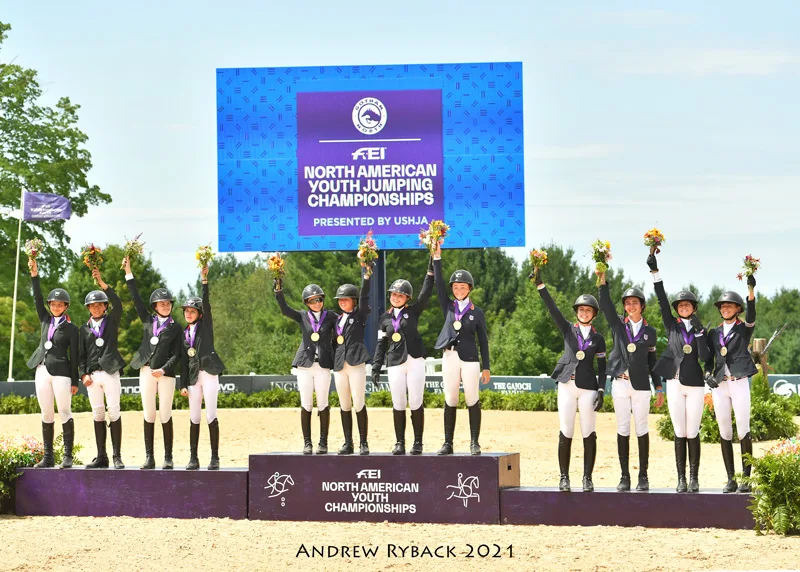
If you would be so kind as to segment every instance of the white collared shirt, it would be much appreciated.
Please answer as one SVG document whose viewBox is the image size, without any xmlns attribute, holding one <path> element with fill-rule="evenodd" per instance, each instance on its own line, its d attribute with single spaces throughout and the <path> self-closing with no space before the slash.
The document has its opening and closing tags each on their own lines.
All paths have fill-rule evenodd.
<svg viewBox="0 0 800 572">
<path fill-rule="evenodd" d="M 468 307 L 470 304 L 469 296 L 463 300 L 457 300 L 457 301 L 459 312 L 463 312 L 467 306 Z"/>
<path fill-rule="evenodd" d="M 683 323 L 687 332 L 692 330 L 692 326 L 691 321 L 690 319 L 682 318 L 680 319 Z"/>
<path fill-rule="evenodd" d="M 723 336 L 727 337 L 731 330 L 735 325 L 735 320 L 734 323 L 729 324 L 726 322 L 723 323 Z"/>
<path fill-rule="evenodd" d="M 581 324 L 579 324 L 580 331 L 582 336 L 584 340 L 588 339 L 589 336 L 591 331 L 591 326 L 585 326 Z"/>
<path fill-rule="evenodd" d="M 629 320 L 629 323 L 631 327 L 631 331 L 633 336 L 636 337 L 643 324 L 644 320 L 643 319 L 638 322 L 634 322 L 633 320 Z"/>
<path fill-rule="evenodd" d="M 339 327 L 343 329 L 348 318 L 350 314 L 348 313 L 343 313 L 338 323 Z"/>
</svg>

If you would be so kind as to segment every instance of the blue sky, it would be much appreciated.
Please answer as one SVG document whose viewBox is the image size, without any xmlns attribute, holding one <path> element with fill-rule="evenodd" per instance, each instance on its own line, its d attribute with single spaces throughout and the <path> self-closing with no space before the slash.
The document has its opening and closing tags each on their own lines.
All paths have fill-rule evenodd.
<svg viewBox="0 0 800 572">
<path fill-rule="evenodd" d="M 596 237 L 612 241 L 614 262 L 639 282 L 648 279 L 641 233 L 657 224 L 668 238 L 660 263 L 668 291 L 692 281 L 704 292 L 714 285 L 744 289 L 735 279 L 743 255 L 750 253 L 763 258 L 758 287 L 767 292 L 799 285 L 800 270 L 793 260 L 800 233 L 795 199 L 800 188 L 800 37 L 797 33 L 800 3 L 670 2 L 665 9 L 642 9 L 655 3 L 622 2 L 454 1 L 411 1 L 400 3 L 356 2 L 141 2 L 129 5 L 103 2 L 7 2 L 0 17 L 14 27 L 0 57 L 39 71 L 47 103 L 65 95 L 82 106 L 80 126 L 88 135 L 94 166 L 89 179 L 114 197 L 113 203 L 67 224 L 76 250 L 84 241 L 117 242 L 143 231 L 154 262 L 176 291 L 197 276 L 192 253 L 198 245 L 216 241 L 215 68 L 491 61 L 522 61 L 524 67 L 527 249 L 509 249 L 521 261 L 529 248 L 551 241 L 574 247 L 588 266 L 588 246 Z"/>
</svg>

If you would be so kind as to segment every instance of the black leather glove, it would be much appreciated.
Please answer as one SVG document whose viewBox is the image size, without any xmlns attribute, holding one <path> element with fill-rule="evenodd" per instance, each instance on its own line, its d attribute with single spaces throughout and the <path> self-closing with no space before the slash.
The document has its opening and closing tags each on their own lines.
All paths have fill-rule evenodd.
<svg viewBox="0 0 800 572">
<path fill-rule="evenodd" d="M 691 326 L 695 333 L 701 332 L 704 328 L 702 322 L 696 314 L 693 314 L 690 319 Z"/>
<path fill-rule="evenodd" d="M 427 271 L 428 274 L 433 274 L 434 272 L 434 262 L 433 257 L 430 257 L 428 266 Z"/>
<path fill-rule="evenodd" d="M 604 390 L 600 389 L 597 393 L 594 404 L 594 412 L 600 412 L 603 406 L 604 402 Z"/>
<path fill-rule="evenodd" d="M 541 268 L 534 268 L 527 278 L 534 282 L 536 286 L 543 284 L 541 277 Z"/>
<path fill-rule="evenodd" d="M 379 366 L 373 366 L 372 371 L 372 380 L 373 384 L 378 384 L 380 378 L 381 372 L 381 367 Z"/>
<path fill-rule="evenodd" d="M 747 282 L 748 288 L 752 289 L 755 288 L 756 284 L 756 280 L 754 276 L 755 275 L 751 275 L 747 277 Z"/>
<path fill-rule="evenodd" d="M 275 278 L 273 281 L 273 288 L 275 292 L 280 291 L 282 288 L 282 280 L 279 278 Z"/>
<path fill-rule="evenodd" d="M 646 263 L 650 270 L 654 272 L 658 271 L 657 260 L 655 255 L 654 254 L 650 254 L 647 258 Z"/>
<path fill-rule="evenodd" d="M 718 383 L 711 372 L 706 372 L 704 378 L 706 383 L 710 388 L 714 389 L 719 387 Z"/>
</svg>

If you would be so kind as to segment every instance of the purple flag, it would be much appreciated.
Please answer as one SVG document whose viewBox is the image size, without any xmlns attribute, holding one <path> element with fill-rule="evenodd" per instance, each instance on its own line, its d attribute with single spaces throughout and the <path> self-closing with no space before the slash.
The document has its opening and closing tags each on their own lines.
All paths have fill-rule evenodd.
<svg viewBox="0 0 800 572">
<path fill-rule="evenodd" d="M 70 219 L 71 215 L 71 204 L 68 198 L 56 194 L 32 192 L 24 192 L 24 199 L 23 220 L 30 221 L 50 221 L 62 219 Z"/>
</svg>

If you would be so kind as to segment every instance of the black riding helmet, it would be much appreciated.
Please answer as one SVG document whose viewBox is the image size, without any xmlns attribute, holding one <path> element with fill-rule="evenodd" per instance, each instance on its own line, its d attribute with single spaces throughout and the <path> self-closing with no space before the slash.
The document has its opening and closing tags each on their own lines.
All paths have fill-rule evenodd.
<svg viewBox="0 0 800 572">
<path fill-rule="evenodd" d="M 338 288 L 336 292 L 335 299 L 348 298 L 358 299 L 359 293 L 358 289 L 355 285 L 351 284 L 343 284 Z"/>
<path fill-rule="evenodd" d="M 599 304 L 597 300 L 593 295 L 583 294 L 578 297 L 573 305 L 573 309 L 577 314 L 578 306 L 589 306 L 593 308 L 595 317 L 599 311 Z"/>
<path fill-rule="evenodd" d="M 413 297 L 413 288 L 410 282 L 406 280 L 402 279 L 398 279 L 393 282 L 387 292 L 393 293 L 393 292 L 406 295 L 410 298 Z"/>
<path fill-rule="evenodd" d="M 642 311 L 644 311 L 646 304 L 646 299 L 643 291 L 636 287 L 633 287 L 626 289 L 622 296 L 622 300 L 623 306 L 626 299 L 630 297 L 634 297 L 640 300 L 642 307 Z"/>
<path fill-rule="evenodd" d="M 678 304 L 683 301 L 687 301 L 691 303 L 693 307 L 694 311 L 696 311 L 698 306 L 698 301 L 696 296 L 693 292 L 689 291 L 680 291 L 674 298 L 672 302 L 673 308 L 677 311 Z"/>
<path fill-rule="evenodd" d="M 109 304 L 109 300 L 105 292 L 101 290 L 93 290 L 87 294 L 85 298 L 84 305 L 87 306 L 93 303 L 104 303 L 107 305 Z"/>
<path fill-rule="evenodd" d="M 314 297 L 318 297 L 322 298 L 324 303 L 325 294 L 321 287 L 316 284 L 309 284 L 303 289 L 302 294 L 303 303 L 307 303 L 309 299 Z"/>
<path fill-rule="evenodd" d="M 162 301 L 167 301 L 174 304 L 174 299 L 171 293 L 168 289 L 164 288 L 156 288 L 152 293 L 150 297 L 150 303 L 151 307 L 155 308 L 156 303 Z"/>
<path fill-rule="evenodd" d="M 720 311 L 722 303 L 730 303 L 737 304 L 739 307 L 737 314 L 743 312 L 745 305 L 743 298 L 736 292 L 732 291 L 727 291 L 720 295 L 718 299 L 714 304 Z"/>
<path fill-rule="evenodd" d="M 203 309 L 202 300 L 200 297 L 193 296 L 186 299 L 182 306 L 183 309 L 192 308 L 196 310 L 201 314 L 203 313 Z"/>
<path fill-rule="evenodd" d="M 56 288 L 51 290 L 48 296 L 47 301 L 48 303 L 54 301 L 60 301 L 66 303 L 68 307 L 70 303 L 70 297 L 68 293 L 64 289 L 60 288 Z"/>
<path fill-rule="evenodd" d="M 474 286 L 474 282 L 473 277 L 469 271 L 460 269 L 452 273 L 449 282 L 451 286 L 455 283 L 464 283 L 470 286 L 470 291 Z"/>
</svg>

